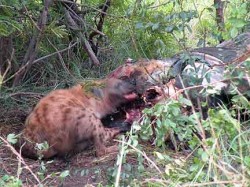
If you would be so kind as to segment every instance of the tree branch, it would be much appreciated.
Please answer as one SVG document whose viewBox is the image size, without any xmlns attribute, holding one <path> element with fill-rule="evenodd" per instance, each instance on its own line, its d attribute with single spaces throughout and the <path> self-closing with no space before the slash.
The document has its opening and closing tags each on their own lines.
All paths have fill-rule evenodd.
<svg viewBox="0 0 250 187">
<path fill-rule="evenodd" d="M 97 25 L 96 31 L 95 29 L 89 36 L 89 40 L 92 47 L 93 48 L 95 48 L 95 53 L 97 53 L 98 47 L 98 43 L 94 44 L 94 38 L 96 35 L 100 35 L 100 31 L 102 34 L 102 32 L 105 16 L 108 14 L 106 13 L 111 4 L 111 1 L 110 0 L 106 0 L 106 1 L 101 10 L 99 21 Z"/>
<path fill-rule="evenodd" d="M 224 10 L 224 2 L 220 0 L 214 0 L 214 4 L 216 11 L 216 21 L 218 28 L 219 31 L 222 32 L 225 30 L 224 15 L 223 8 Z M 224 41 L 223 38 L 220 38 L 219 41 L 221 43 Z"/>
<path fill-rule="evenodd" d="M 80 32 L 81 30 L 79 26 L 74 19 L 74 18 L 71 14 L 71 10 L 72 11 L 66 4 L 64 9 L 65 13 L 65 16 L 67 20 L 68 24 L 68 25 L 72 30 L 76 31 L 78 36 L 83 43 L 83 46 L 88 55 L 93 63 L 96 65 L 100 65 L 100 63 L 93 50 L 90 44 L 82 32 Z M 82 22 L 83 22 L 83 20 L 79 20 Z"/>
<path fill-rule="evenodd" d="M 23 70 L 18 72 L 20 73 L 16 74 L 16 75 L 12 86 L 16 86 L 20 84 L 21 80 L 25 77 L 25 75 L 29 70 L 36 56 L 37 52 L 38 45 L 41 38 L 47 22 L 48 18 L 48 10 L 51 5 L 52 5 L 53 1 L 54 0 L 44 0 L 44 8 L 40 15 L 38 22 L 36 27 L 37 27 L 30 41 L 28 48 L 24 57 L 22 65 L 20 69 L 22 69 Z"/>
<path fill-rule="evenodd" d="M 77 44 L 79 43 L 77 42 L 73 43 L 75 44 L 70 45 L 66 48 L 55 52 L 39 58 L 35 60 L 31 63 L 30 62 L 30 61 L 21 67 L 20 69 L 7 79 L 3 81 L 3 84 L 10 80 L 20 73 L 21 72 L 29 65 L 31 64 L 32 65 L 39 62 L 43 60 L 59 53 L 61 53 L 70 49 L 76 45 Z"/>
</svg>

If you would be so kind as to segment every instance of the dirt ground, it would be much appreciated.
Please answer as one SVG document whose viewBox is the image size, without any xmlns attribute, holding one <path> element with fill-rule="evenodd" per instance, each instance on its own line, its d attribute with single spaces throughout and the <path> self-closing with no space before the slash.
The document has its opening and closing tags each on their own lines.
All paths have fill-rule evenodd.
<svg viewBox="0 0 250 187">
<path fill-rule="evenodd" d="M 38 177 L 41 183 L 45 186 L 75 187 L 80 186 L 98 186 L 100 183 L 104 186 L 113 185 L 114 181 L 111 177 L 112 171 L 116 162 L 117 157 L 117 153 L 107 155 L 99 158 L 95 156 L 95 150 L 88 150 L 73 156 L 67 160 L 58 159 L 56 158 L 52 161 L 42 161 L 23 158 L 22 163 L 16 154 L 13 153 L 13 150 L 0 140 L 0 187 L 2 178 L 5 175 L 17 177 L 22 181 L 22 186 L 36 186 L 39 184 L 34 175 Z M 0 136 L 6 140 L 7 135 L 11 133 L 19 134 L 22 129 L 26 118 L 29 112 L 30 108 L 21 110 L 16 107 L 9 108 L 8 111 L 2 104 L 0 107 Z M 63 179 L 60 177 L 60 173 L 68 170 L 70 175 Z M 128 158 L 126 162 L 134 163 L 136 162 L 136 158 Z M 33 176 L 29 169 L 30 169 L 34 174 Z M 42 175 L 38 176 L 40 172 Z"/>
<path fill-rule="evenodd" d="M 23 158 L 23 163 L 24 161 L 26 165 L 25 166 L 22 162 L 21 167 L 22 169 L 19 176 L 18 171 L 20 164 L 17 155 L 13 153 L 13 150 L 4 143 L 0 141 L 0 179 L 5 175 L 13 176 L 18 177 L 22 180 L 23 186 L 34 186 L 39 183 L 27 168 L 31 169 L 34 174 L 38 176 L 38 172 L 43 173 L 43 176 L 40 176 L 39 179 L 44 186 L 58 186 L 65 187 L 69 186 L 72 187 L 83 186 L 87 184 L 94 186 L 101 184 L 105 185 L 108 184 L 112 184 L 112 181 L 108 181 L 107 170 L 113 167 L 116 161 L 117 153 L 108 155 L 104 157 L 96 158 L 94 150 L 88 150 L 79 154 L 75 155 L 68 160 L 56 159 L 52 161 L 43 161 L 46 167 L 43 167 L 42 161 Z M 28 113 L 27 111 L 22 111 L 15 109 L 11 109 L 7 112 L 4 108 L 0 108 L 0 136 L 6 139 L 7 135 L 11 133 L 18 134 L 22 130 L 25 119 Z M 60 173 L 67 170 L 69 171 L 69 176 L 68 176 L 62 180 Z"/>
<path fill-rule="evenodd" d="M 114 183 L 114 176 L 112 179 L 111 175 L 117 160 L 117 153 L 107 155 L 99 158 L 95 156 L 95 150 L 87 150 L 81 153 L 75 155 L 68 160 L 64 160 L 56 158 L 51 161 L 42 161 L 23 158 L 22 163 L 20 165 L 20 157 L 18 160 L 18 151 L 15 155 L 10 147 L 3 142 L 0 145 L 0 183 L 2 177 L 5 175 L 17 177 L 21 179 L 23 186 L 37 186 L 39 183 L 28 169 L 30 169 L 37 177 L 40 173 L 44 174 L 39 176 L 39 179 L 44 186 L 76 187 L 81 186 L 112 186 Z M 6 139 L 7 135 L 11 133 L 18 134 L 22 129 L 27 113 L 22 111 L 9 111 L 3 115 L 3 108 L 0 108 L 0 136 Z M 129 173 L 129 177 L 119 182 L 124 184 L 129 183 L 136 178 L 139 180 L 140 176 L 137 171 L 137 156 L 132 154 L 126 156 L 126 161 L 132 168 Z M 147 156 L 153 153 L 156 148 L 149 143 L 143 143 L 143 150 L 147 152 Z M 145 167 L 150 171 L 143 173 L 145 178 L 148 173 L 150 178 L 151 177 L 158 173 L 154 173 L 147 163 L 143 163 Z M 60 177 L 61 173 L 68 170 L 70 175 L 63 179 Z M 178 159 L 180 155 L 175 153 L 172 149 L 167 152 Z M 18 170 L 21 166 L 22 170 Z"/>
<path fill-rule="evenodd" d="M 39 180 L 46 186 L 55 186 L 72 187 L 83 186 L 87 184 L 91 186 L 96 186 L 99 184 L 107 185 L 105 184 L 112 184 L 112 181 L 108 181 L 107 170 L 113 167 L 116 161 L 117 153 L 108 155 L 100 158 L 97 158 L 94 153 L 94 150 L 88 150 L 71 157 L 69 160 L 55 159 L 50 163 L 50 161 L 43 161 L 45 165 L 44 179 Z M 5 175 L 14 176 L 18 176 L 18 171 L 19 163 L 17 157 L 10 149 L 10 148 L 3 143 L 0 147 L 0 177 Z M 26 169 L 24 164 L 21 164 L 22 170 L 20 176 L 19 176 L 22 181 L 24 186 L 33 186 L 38 184 L 34 176 Z M 0 124 L 0 135 L 5 138 L 9 133 L 18 132 L 22 129 L 22 124 L 12 125 Z M 24 158 L 23 160 L 30 169 L 37 175 L 38 172 L 41 171 L 42 167 L 41 161 Z M 69 175 L 63 181 L 60 177 L 60 172 L 66 171 L 64 170 L 69 170 Z"/>
</svg>

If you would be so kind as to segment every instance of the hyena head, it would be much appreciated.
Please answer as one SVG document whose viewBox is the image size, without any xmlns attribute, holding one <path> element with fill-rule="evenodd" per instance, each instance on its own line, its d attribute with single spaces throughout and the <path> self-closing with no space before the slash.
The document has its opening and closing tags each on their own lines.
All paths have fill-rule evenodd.
<svg viewBox="0 0 250 187">
<path fill-rule="evenodd" d="M 128 59 L 125 64 L 119 67 L 108 75 L 108 78 L 115 78 L 125 80 L 136 86 L 136 92 L 139 94 L 143 94 L 149 87 L 159 85 L 165 84 L 166 79 L 168 70 L 170 68 L 171 64 L 172 63 L 167 60 L 154 60 L 140 59 L 136 62 L 132 63 L 131 59 Z"/>
<path fill-rule="evenodd" d="M 135 85 L 133 85 L 130 83 L 126 81 L 114 78 L 111 78 L 107 80 L 106 86 L 104 92 L 106 95 L 105 99 L 109 100 L 112 104 L 112 105 L 117 106 L 128 101 L 134 100 L 137 96 L 135 92 Z"/>
<path fill-rule="evenodd" d="M 98 102 L 97 101 L 95 105 L 96 117 L 101 118 L 116 111 L 117 109 L 120 105 L 129 101 L 135 100 L 137 97 L 137 95 L 135 91 L 135 86 L 131 84 L 130 83 L 119 79 L 113 78 L 110 78 L 106 79 L 104 84 L 102 87 L 98 87 L 92 88 L 92 92 L 95 96 L 96 97 Z"/>
</svg>

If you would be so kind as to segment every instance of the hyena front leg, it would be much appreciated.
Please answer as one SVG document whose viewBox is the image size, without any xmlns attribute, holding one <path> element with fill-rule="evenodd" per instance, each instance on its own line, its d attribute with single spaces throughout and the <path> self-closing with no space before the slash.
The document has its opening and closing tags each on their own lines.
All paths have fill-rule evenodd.
<svg viewBox="0 0 250 187">
<path fill-rule="evenodd" d="M 84 140 L 84 141 L 77 143 L 72 151 L 72 155 L 74 155 L 81 152 L 85 150 L 87 150 L 91 148 L 93 148 L 93 141 L 89 140 Z"/>
<path fill-rule="evenodd" d="M 116 135 L 120 134 L 121 130 L 122 129 L 116 128 L 104 128 L 100 120 L 99 124 L 100 124 L 95 132 L 94 137 L 94 145 L 96 149 L 96 155 L 99 156 L 103 156 L 103 155 L 115 152 L 118 152 L 118 146 L 116 145 L 107 147 L 106 144 L 108 142 L 113 139 Z"/>
<path fill-rule="evenodd" d="M 106 147 L 106 143 L 111 140 L 122 131 L 118 128 L 104 128 L 104 127 L 100 119 L 99 119 L 93 115 L 88 116 L 86 115 L 81 115 L 84 117 L 79 118 L 76 124 L 77 128 L 77 143 L 79 144 L 79 148 L 75 148 L 77 149 L 81 149 L 82 145 L 92 141 L 96 150 L 97 157 L 98 156 L 99 156 L 118 151 L 118 146 Z"/>
</svg>

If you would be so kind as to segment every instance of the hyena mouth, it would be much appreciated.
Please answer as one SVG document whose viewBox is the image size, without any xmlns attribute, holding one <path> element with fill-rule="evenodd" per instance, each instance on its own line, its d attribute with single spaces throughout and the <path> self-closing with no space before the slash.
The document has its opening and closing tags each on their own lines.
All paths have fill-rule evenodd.
<svg viewBox="0 0 250 187">
<path fill-rule="evenodd" d="M 138 98 L 138 95 L 136 93 L 132 92 L 131 93 L 124 95 L 124 98 L 128 100 L 129 101 L 130 101 L 134 100 Z"/>
<path fill-rule="evenodd" d="M 146 90 L 142 97 L 144 101 L 146 106 L 150 104 L 154 104 L 158 102 L 164 98 L 164 92 L 161 87 L 155 86 L 153 86 Z"/>
<path fill-rule="evenodd" d="M 124 123 L 128 123 L 132 125 L 133 122 L 136 121 L 140 120 L 141 116 L 142 116 L 142 112 L 144 108 L 152 107 L 154 104 L 161 100 L 164 96 L 162 89 L 159 87 L 155 86 L 147 89 L 143 95 L 133 93 L 127 94 L 124 96 L 128 101 L 120 107 L 118 108 L 117 112 L 109 115 L 103 118 L 102 121 L 105 127 L 110 127 L 108 128 L 115 127 L 119 127 Z"/>
<path fill-rule="evenodd" d="M 146 90 L 146 93 L 144 95 L 145 100 L 148 101 L 153 101 L 159 97 L 162 96 L 162 93 L 161 93 L 157 90 L 153 88 L 149 88 L 151 89 Z"/>
</svg>

